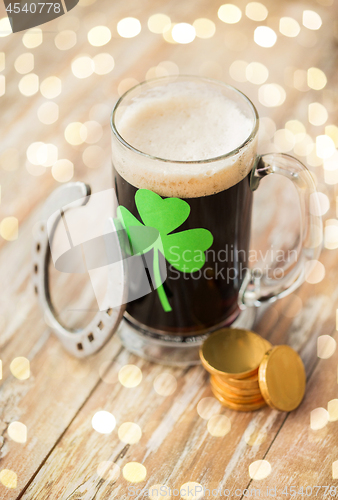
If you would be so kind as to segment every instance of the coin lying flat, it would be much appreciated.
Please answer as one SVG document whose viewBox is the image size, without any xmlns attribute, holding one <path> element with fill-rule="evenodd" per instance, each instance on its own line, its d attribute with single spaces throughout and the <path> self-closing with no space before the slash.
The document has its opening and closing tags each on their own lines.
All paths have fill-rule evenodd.
<svg viewBox="0 0 338 500">
<path fill-rule="evenodd" d="M 235 393 L 225 390 L 221 387 L 214 381 L 212 377 L 210 378 L 211 386 L 223 397 L 228 401 L 241 404 L 254 403 L 259 401 L 262 400 L 262 396 L 260 391 L 256 393 L 253 395 L 239 395 Z"/>
<path fill-rule="evenodd" d="M 291 411 L 297 408 L 301 402 L 305 393 L 306 377 L 304 366 L 302 361 L 297 352 L 287 345 L 279 345 L 269 350 L 264 356 L 259 368 L 258 378 L 261 391 L 264 398 L 271 407 L 281 411 Z"/>
<path fill-rule="evenodd" d="M 244 379 L 236 379 L 228 377 L 226 378 L 223 377 L 222 380 L 226 381 L 226 383 L 232 387 L 240 389 L 244 388 L 249 389 L 257 389 L 259 388 L 258 377 L 258 371 L 257 373 L 251 376 Z M 220 378 L 222 378 L 216 375 L 215 376 L 215 377 Z"/>
<path fill-rule="evenodd" d="M 223 328 L 210 335 L 203 344 L 200 350 L 200 356 L 202 363 L 206 370 L 210 373 L 235 379 L 243 379 L 251 376 L 257 374 L 259 366 L 263 358 L 266 351 L 271 348 L 271 344 L 260 336 L 248 330 L 240 329 Z"/>
<path fill-rule="evenodd" d="M 252 388 L 248 388 L 244 385 L 240 388 L 231 385 L 227 383 L 227 379 L 219 379 L 221 378 L 214 375 L 211 375 L 211 381 L 213 381 L 214 385 L 220 389 L 218 390 L 223 390 L 226 392 L 234 394 L 240 396 L 253 396 L 258 394 L 260 395 L 261 393 L 258 382 L 258 379 L 257 382 L 256 387 Z"/>
<path fill-rule="evenodd" d="M 224 398 L 213 388 L 212 387 L 212 391 L 215 396 L 222 405 L 228 408 L 233 410 L 246 412 L 247 411 L 254 411 L 266 406 L 266 402 L 262 397 L 261 401 L 254 403 L 246 404 L 234 403 L 229 401 Z"/>
</svg>

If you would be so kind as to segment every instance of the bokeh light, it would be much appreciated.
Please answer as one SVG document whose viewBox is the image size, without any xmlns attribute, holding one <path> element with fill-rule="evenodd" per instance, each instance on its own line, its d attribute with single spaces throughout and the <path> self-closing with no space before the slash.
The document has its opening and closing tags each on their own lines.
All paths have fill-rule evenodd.
<svg viewBox="0 0 338 500">
<path fill-rule="evenodd" d="M 174 39 L 172 35 L 172 31 L 176 25 L 176 23 L 171 23 L 171 25 L 166 28 L 163 32 L 162 35 L 164 40 L 169 43 L 171 44 L 175 44 L 177 43 Z"/>
<path fill-rule="evenodd" d="M 52 102 L 45 102 L 39 106 L 37 113 L 38 119 L 42 122 L 40 123 L 49 124 L 55 123 L 58 120 L 59 116 L 59 107 L 56 103 Z"/>
<path fill-rule="evenodd" d="M 254 34 L 254 40 L 256 44 L 262 47 L 267 48 L 274 46 L 277 40 L 277 36 L 274 30 L 273 29 L 266 26 L 260 26 L 255 29 Z"/>
<path fill-rule="evenodd" d="M 317 356 L 322 359 L 327 359 L 331 357 L 333 355 L 336 350 L 336 342 L 334 338 L 328 335 L 322 335 L 317 338 Z"/>
<path fill-rule="evenodd" d="M 338 479 L 338 460 L 332 463 L 332 478 L 334 479 Z"/>
<path fill-rule="evenodd" d="M 317 126 L 324 125 L 328 118 L 328 113 L 326 109 L 321 103 L 315 102 L 314 103 L 310 103 L 308 107 L 308 119 L 311 124 Z"/>
<path fill-rule="evenodd" d="M 88 39 L 89 43 L 93 46 L 98 47 L 105 45 L 111 40 L 111 32 L 109 28 L 105 26 L 97 26 L 93 28 L 88 32 Z"/>
<path fill-rule="evenodd" d="M 145 466 L 137 462 L 129 462 L 124 466 L 122 471 L 124 479 L 125 479 L 130 482 L 134 483 L 138 483 L 144 481 L 147 475 L 147 471 Z"/>
<path fill-rule="evenodd" d="M 22 77 L 19 83 L 19 90 L 21 94 L 28 97 L 33 95 L 37 93 L 39 89 L 39 79 L 38 75 L 34 74 L 33 72 Z"/>
<path fill-rule="evenodd" d="M 46 98 L 51 99 L 53 99 L 60 95 L 62 88 L 61 80 L 57 77 L 56 76 L 52 76 L 43 80 L 40 85 L 40 91 L 42 95 Z"/>
<path fill-rule="evenodd" d="M 246 5 L 245 12 L 246 16 L 250 19 L 254 21 L 263 21 L 267 18 L 268 14 L 268 10 L 265 5 L 259 2 L 250 2 Z"/>
<path fill-rule="evenodd" d="M 276 107 L 281 106 L 284 102 L 286 98 L 286 93 L 283 87 L 282 88 L 279 84 L 271 83 L 262 85 L 259 89 L 258 98 L 260 103 L 267 107 Z"/>
<path fill-rule="evenodd" d="M 58 49 L 63 51 L 68 50 L 72 48 L 76 45 L 77 41 L 77 36 L 74 30 L 64 30 L 57 34 L 54 41 L 56 46 Z"/>
<path fill-rule="evenodd" d="M 21 74 L 26 74 L 31 72 L 34 68 L 34 55 L 31 53 L 24 53 L 19 56 L 15 59 L 14 66 L 16 71 Z"/>
<path fill-rule="evenodd" d="M 160 374 L 155 378 L 153 385 L 154 389 L 156 393 L 162 396 L 169 396 L 173 394 L 176 390 L 177 386 L 177 380 L 172 374 L 165 372 Z"/>
<path fill-rule="evenodd" d="M 73 61 L 71 65 L 72 71 L 75 77 L 82 79 L 86 78 L 92 75 L 95 69 L 94 63 L 92 59 L 88 56 L 82 56 L 78 57 L 74 60 Z"/>
<path fill-rule="evenodd" d="M 55 180 L 59 182 L 66 182 L 70 181 L 73 177 L 74 173 L 74 166 L 72 162 L 67 159 L 60 159 L 53 165 L 52 170 L 52 175 Z"/>
<path fill-rule="evenodd" d="M 320 262 L 316 260 L 309 260 L 305 265 L 305 279 L 307 283 L 312 284 L 316 284 L 320 282 L 324 279 L 325 275 L 325 269 L 324 265 Z"/>
<path fill-rule="evenodd" d="M 91 421 L 93 429 L 102 434 L 109 434 L 115 429 L 116 423 L 115 417 L 109 412 L 104 410 L 103 410 L 96 412 L 92 418 L 92 421 Z"/>
<path fill-rule="evenodd" d="M 208 421 L 207 426 L 208 432 L 214 437 L 222 437 L 229 433 L 231 429 L 231 422 L 229 418 L 227 416 L 223 415 L 213 415 Z"/>
<path fill-rule="evenodd" d="M 279 26 L 279 30 L 282 35 L 289 37 L 296 37 L 300 32 L 300 27 L 298 22 L 294 19 L 290 17 L 283 17 L 280 19 Z"/>
<path fill-rule="evenodd" d="M 329 421 L 332 422 L 337 421 L 338 419 L 338 399 L 333 399 L 328 402 L 328 408 L 327 406 L 329 417 Z"/>
<path fill-rule="evenodd" d="M 16 217 L 10 216 L 9 217 L 5 217 L 0 223 L 0 236 L 4 239 L 8 241 L 13 241 L 17 239 L 18 237 L 18 220 Z M 18 359 L 22 359 L 20 358 L 15 358 Z"/>
<path fill-rule="evenodd" d="M 0 481 L 4 487 L 11 489 L 15 489 L 17 486 L 17 475 L 14 471 L 7 469 L 2 469 L 0 472 Z"/>
<path fill-rule="evenodd" d="M 335 146 L 333 141 L 329 136 L 325 135 L 320 135 L 316 137 L 316 153 L 319 158 L 323 159 L 327 159 L 331 157 L 335 152 L 336 151 Z"/>
<path fill-rule="evenodd" d="M 28 359 L 24 357 L 15 357 L 10 364 L 10 370 L 13 376 L 18 379 L 21 380 L 25 380 L 29 378 L 30 376 L 30 363 Z"/>
<path fill-rule="evenodd" d="M 64 135 L 65 138 L 68 143 L 75 146 L 81 144 L 85 141 L 86 137 L 86 129 L 83 128 L 83 124 L 80 122 L 73 122 L 69 124 L 68 124 L 65 130 Z"/>
<path fill-rule="evenodd" d="M 197 412 L 200 417 L 205 420 L 209 420 L 212 416 L 219 414 L 222 408 L 222 407 L 216 398 L 212 397 L 206 397 L 201 399 L 197 405 Z"/>
<path fill-rule="evenodd" d="M 158 34 L 162 34 L 165 30 L 169 29 L 171 24 L 171 20 L 169 16 L 168 16 L 164 14 L 158 13 L 149 17 L 148 22 L 148 29 L 152 32 Z"/>
<path fill-rule="evenodd" d="M 42 44 L 43 38 L 42 30 L 39 28 L 35 27 L 26 31 L 23 36 L 22 41 L 25 47 L 28 48 L 35 48 Z"/>
<path fill-rule="evenodd" d="M 325 248 L 330 249 L 337 249 L 338 247 L 338 220 L 336 219 L 329 219 L 325 221 L 324 236 L 324 242 Z"/>
<path fill-rule="evenodd" d="M 142 431 L 140 427 L 136 423 L 130 422 L 125 422 L 119 427 L 118 432 L 118 436 L 120 440 L 124 443 L 129 444 L 135 444 L 139 442 L 142 436 Z"/>
<path fill-rule="evenodd" d="M 142 379 L 142 372 L 138 366 L 134 365 L 125 365 L 119 370 L 118 377 L 119 381 L 124 387 L 128 388 L 132 388 L 136 387 L 141 383 Z"/>
<path fill-rule="evenodd" d="M 94 67 L 94 72 L 99 75 L 104 75 L 110 73 L 114 68 L 115 64 L 113 56 L 107 53 L 102 53 L 95 55 L 93 59 Z"/>
<path fill-rule="evenodd" d="M 97 142 L 102 138 L 103 134 L 103 130 L 101 124 L 94 120 L 91 120 L 84 123 L 80 130 L 80 132 L 85 142 L 89 144 L 93 144 Z"/>
<path fill-rule="evenodd" d="M 205 18 L 199 18 L 194 21 L 193 26 L 195 30 L 197 38 L 198 37 L 204 39 L 210 38 L 214 35 L 216 30 L 215 23 L 209 19 Z"/>
<path fill-rule="evenodd" d="M 12 30 L 11 25 L 7 16 L 5 17 L 0 19 L 0 37 L 5 37 L 11 34 L 12 34 Z"/>
<path fill-rule="evenodd" d="M 319 14 L 314 11 L 310 10 L 304 10 L 303 13 L 302 20 L 303 26 L 311 30 L 319 30 L 322 24 L 322 20 Z"/>
<path fill-rule="evenodd" d="M 128 17 L 119 21 L 117 25 L 117 31 L 120 36 L 124 38 L 132 38 L 138 35 L 141 31 L 141 24 L 139 20 L 133 17 Z"/>
<path fill-rule="evenodd" d="M 246 70 L 248 66 L 248 62 L 241 60 L 234 60 L 230 66 L 229 71 L 230 76 L 236 81 L 239 82 L 243 82 L 247 81 L 247 77 Z"/>
<path fill-rule="evenodd" d="M 308 69 L 307 74 L 307 83 L 309 87 L 315 90 L 319 90 L 323 89 L 326 85 L 327 83 L 327 79 L 325 73 L 321 70 L 317 68 L 313 67 L 312 67 Z"/>
<path fill-rule="evenodd" d="M 9 437 L 14 441 L 22 444 L 26 443 L 27 439 L 27 426 L 22 423 L 18 421 L 17 421 L 10 423 L 7 430 Z"/>
<path fill-rule="evenodd" d="M 218 11 L 218 15 L 219 19 L 225 23 L 230 24 L 234 24 L 239 22 L 242 16 L 242 14 L 241 9 L 237 6 L 233 4 L 224 4 L 219 7 Z"/>
<path fill-rule="evenodd" d="M 251 62 L 246 68 L 246 77 L 248 81 L 254 84 L 259 85 L 265 83 L 268 78 L 269 74 L 268 68 L 263 64 L 258 62 Z"/>
<path fill-rule="evenodd" d="M 272 470 L 270 463 L 266 460 L 257 460 L 249 465 L 249 475 L 251 479 L 256 480 L 262 480 L 268 477 L 270 474 Z"/>
<path fill-rule="evenodd" d="M 326 126 L 325 127 L 325 135 L 328 135 L 333 141 L 336 148 L 338 147 L 338 127 L 335 125 L 328 125 Z"/>
<path fill-rule="evenodd" d="M 204 489 L 202 485 L 200 483 L 192 481 L 183 484 L 180 488 L 180 495 L 183 500 L 198 500 L 204 497 Z"/>
<path fill-rule="evenodd" d="M 172 30 L 172 36 L 175 42 L 182 44 L 186 44 L 190 43 L 195 39 L 196 35 L 195 28 L 191 25 L 187 23 L 176 23 Z"/>
<path fill-rule="evenodd" d="M 310 416 L 310 428 L 313 430 L 319 430 L 325 427 L 327 424 L 329 420 L 329 415 L 326 409 L 324 408 L 319 407 L 311 411 Z"/>
</svg>

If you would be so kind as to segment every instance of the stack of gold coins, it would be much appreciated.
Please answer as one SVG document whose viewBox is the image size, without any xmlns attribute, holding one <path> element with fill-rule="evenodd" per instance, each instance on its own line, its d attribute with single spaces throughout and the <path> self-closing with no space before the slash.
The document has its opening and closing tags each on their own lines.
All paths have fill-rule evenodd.
<svg viewBox="0 0 338 500">
<path fill-rule="evenodd" d="M 239 411 L 254 411 L 266 405 L 285 411 L 291 411 L 299 405 L 305 392 L 305 371 L 301 360 L 297 353 L 288 346 L 277 346 L 273 348 L 269 342 L 253 332 L 241 329 L 224 328 L 215 332 L 207 338 L 200 350 L 200 356 L 203 366 L 211 375 L 211 388 L 216 398 L 226 407 Z"/>
</svg>

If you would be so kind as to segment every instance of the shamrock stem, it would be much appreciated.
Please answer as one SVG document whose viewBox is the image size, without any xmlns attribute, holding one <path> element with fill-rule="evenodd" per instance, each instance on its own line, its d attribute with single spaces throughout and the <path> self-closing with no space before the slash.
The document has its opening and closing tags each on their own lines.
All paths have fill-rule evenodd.
<svg viewBox="0 0 338 500">
<path fill-rule="evenodd" d="M 159 262 L 159 253 L 157 249 L 158 248 L 154 248 L 153 267 L 154 276 L 157 292 L 162 306 L 165 312 L 170 312 L 172 309 L 170 305 L 163 286 L 160 273 Z"/>
</svg>

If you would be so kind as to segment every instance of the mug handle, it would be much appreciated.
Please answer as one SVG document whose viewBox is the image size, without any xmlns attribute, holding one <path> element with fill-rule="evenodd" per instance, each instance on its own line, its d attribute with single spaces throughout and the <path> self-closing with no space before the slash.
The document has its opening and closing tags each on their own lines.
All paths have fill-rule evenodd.
<svg viewBox="0 0 338 500">
<path fill-rule="evenodd" d="M 320 254 L 322 242 L 322 221 L 318 207 L 318 199 L 313 179 L 306 166 L 290 155 L 277 153 L 272 153 L 258 156 L 252 171 L 250 181 L 250 186 L 253 192 L 257 189 L 261 180 L 269 174 L 278 174 L 290 179 L 294 184 L 299 195 L 301 217 L 299 242 L 297 246 L 297 259 L 290 262 L 281 269 L 284 275 L 280 278 L 271 277 L 268 272 L 262 272 L 256 269 L 248 270 L 240 290 L 239 299 L 239 304 L 242 309 L 248 306 L 258 306 L 264 303 L 272 302 L 291 293 L 304 282 L 310 261 L 317 260 Z M 277 261 L 271 264 L 272 269 L 277 268 Z"/>
</svg>

